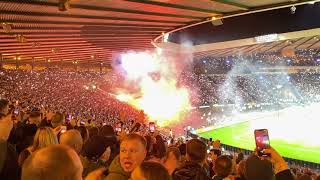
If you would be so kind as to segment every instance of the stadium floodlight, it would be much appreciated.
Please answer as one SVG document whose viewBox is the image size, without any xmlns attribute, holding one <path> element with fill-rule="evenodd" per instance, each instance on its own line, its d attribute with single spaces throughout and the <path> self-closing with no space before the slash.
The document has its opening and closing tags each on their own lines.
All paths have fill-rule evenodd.
<svg viewBox="0 0 320 180">
<path fill-rule="evenodd" d="M 163 33 L 163 42 L 168 42 L 169 38 L 169 33 Z"/>
<path fill-rule="evenodd" d="M 289 9 L 291 10 L 291 14 L 295 14 L 297 8 L 294 6 L 293 6 Z"/>
</svg>

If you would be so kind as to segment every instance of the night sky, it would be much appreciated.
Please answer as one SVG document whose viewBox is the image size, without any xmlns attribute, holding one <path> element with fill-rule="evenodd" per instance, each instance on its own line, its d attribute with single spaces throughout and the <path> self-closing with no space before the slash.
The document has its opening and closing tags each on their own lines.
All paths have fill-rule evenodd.
<svg viewBox="0 0 320 180">
<path fill-rule="evenodd" d="M 320 28 L 320 3 L 317 3 L 313 5 L 309 4 L 301 6 L 297 6 L 296 13 L 292 15 L 290 8 L 283 9 L 259 13 L 231 18 L 223 20 L 223 25 L 219 26 L 214 26 L 210 23 L 206 23 L 198 26 L 192 27 L 182 31 L 176 33 L 170 34 L 170 41 L 180 43 L 187 41 L 191 41 L 195 45 L 203 44 L 226 41 L 247 38 L 268 34 L 275 33 L 282 33 L 303 30 L 316 28 Z"/>
</svg>

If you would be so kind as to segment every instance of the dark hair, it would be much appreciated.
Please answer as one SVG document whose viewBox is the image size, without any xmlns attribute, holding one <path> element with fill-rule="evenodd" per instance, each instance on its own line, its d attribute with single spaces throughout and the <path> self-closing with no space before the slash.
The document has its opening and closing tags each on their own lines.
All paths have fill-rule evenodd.
<svg viewBox="0 0 320 180">
<path fill-rule="evenodd" d="M 2 112 L 7 105 L 8 107 L 9 101 L 5 99 L 0 99 L 0 112 Z"/>
<path fill-rule="evenodd" d="M 41 113 L 38 111 L 32 111 L 31 113 L 30 111 L 30 116 L 28 117 L 32 118 L 36 118 L 41 116 Z"/>
<path fill-rule="evenodd" d="M 81 126 L 74 128 L 79 131 L 84 142 L 89 139 L 89 134 L 87 128 L 84 126 Z"/>
<path fill-rule="evenodd" d="M 54 127 L 58 125 L 62 125 L 63 124 L 64 116 L 62 113 L 58 112 L 56 112 L 53 116 L 51 120 L 51 123 L 53 127 Z"/>
<path fill-rule="evenodd" d="M 211 149 L 210 152 L 213 152 L 217 157 L 221 156 L 222 153 L 220 149 Z"/>
<path fill-rule="evenodd" d="M 140 166 L 140 168 L 141 172 L 146 179 L 151 180 L 169 180 L 171 179 L 169 174 L 166 168 L 162 165 L 158 163 L 154 162 L 143 162 Z"/>
<path fill-rule="evenodd" d="M 146 147 L 147 153 L 147 158 L 146 156 L 147 160 L 149 156 L 151 156 L 153 144 L 152 143 L 152 137 L 149 135 L 145 136 L 145 137 L 147 145 Z"/>
<path fill-rule="evenodd" d="M 300 176 L 296 179 L 299 180 L 312 180 L 311 176 L 307 174 L 304 174 Z"/>
<path fill-rule="evenodd" d="M 97 136 L 99 133 L 99 129 L 96 127 L 92 127 L 88 128 L 89 133 L 89 137 Z"/>
<path fill-rule="evenodd" d="M 181 154 L 178 148 L 173 146 L 170 147 L 169 146 L 166 154 L 166 160 L 169 156 L 171 152 L 179 162 L 180 159 L 181 157 Z"/>
<path fill-rule="evenodd" d="M 155 157 L 160 159 L 165 157 L 166 155 L 166 146 L 164 141 L 160 135 L 158 135 L 155 137 L 156 141 L 153 145 L 152 151 L 152 155 Z"/>
<path fill-rule="evenodd" d="M 105 137 L 101 136 L 93 136 L 95 137 L 90 137 L 90 138 L 85 144 L 83 150 L 83 155 L 89 158 L 90 159 L 97 159 L 101 157 L 101 156 L 105 151 L 107 147 L 112 146 L 114 142 L 113 142 L 109 139 Z"/>
<path fill-rule="evenodd" d="M 205 160 L 207 152 L 207 148 L 206 144 L 201 141 L 197 139 L 190 139 L 192 140 L 188 141 L 186 147 L 187 145 L 186 152 L 187 154 L 190 159 L 190 161 L 196 162 L 197 163 L 201 163 Z"/>
<path fill-rule="evenodd" d="M 141 125 L 141 124 L 137 122 L 131 129 L 129 132 L 132 133 L 136 132 L 140 129 Z"/>
<path fill-rule="evenodd" d="M 126 137 L 125 138 L 123 141 L 137 140 L 141 142 L 141 143 L 146 149 L 147 144 L 145 138 L 143 136 L 133 133 L 130 134 Z"/>
<path fill-rule="evenodd" d="M 185 156 L 186 154 L 186 144 L 184 143 L 180 145 L 179 146 L 179 150 L 181 154 L 181 155 Z"/>
<path fill-rule="evenodd" d="M 115 136 L 115 133 L 113 127 L 109 125 L 104 125 L 106 126 L 102 126 L 100 130 L 99 135 L 107 137 L 108 136 Z"/>
<path fill-rule="evenodd" d="M 214 170 L 217 175 L 223 178 L 228 177 L 232 170 L 232 160 L 227 156 L 223 155 L 219 157 L 218 157 L 215 162 Z"/>
</svg>

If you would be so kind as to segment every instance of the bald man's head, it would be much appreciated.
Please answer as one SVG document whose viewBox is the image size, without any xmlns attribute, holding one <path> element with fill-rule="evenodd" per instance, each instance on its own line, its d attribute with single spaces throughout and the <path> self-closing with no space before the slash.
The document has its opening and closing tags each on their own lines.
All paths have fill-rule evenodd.
<svg viewBox="0 0 320 180">
<path fill-rule="evenodd" d="M 73 148 L 79 155 L 82 149 L 83 144 L 83 140 L 79 131 L 75 130 L 68 130 L 60 136 L 60 144 L 66 145 L 72 148 Z"/>
<path fill-rule="evenodd" d="M 82 174 L 83 168 L 80 159 L 74 150 L 66 146 L 62 145 L 52 145 L 45 148 L 43 148 L 35 152 L 28 158 L 26 160 L 23 165 L 22 170 L 22 175 L 21 179 L 24 180 L 44 180 L 42 179 L 51 180 L 63 179 L 66 180 L 78 180 L 82 179 Z"/>
</svg>

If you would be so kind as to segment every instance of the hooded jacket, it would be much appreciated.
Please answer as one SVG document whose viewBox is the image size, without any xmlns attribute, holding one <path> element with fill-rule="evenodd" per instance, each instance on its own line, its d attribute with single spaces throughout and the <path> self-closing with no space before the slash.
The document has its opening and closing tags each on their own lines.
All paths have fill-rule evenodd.
<svg viewBox="0 0 320 180">
<path fill-rule="evenodd" d="M 108 176 L 103 180 L 127 180 L 129 179 L 131 174 L 127 172 L 125 172 L 121 166 L 120 161 L 120 159 L 119 154 L 112 162 L 110 166 L 109 167 L 109 172 Z"/>
<path fill-rule="evenodd" d="M 198 164 L 193 162 L 187 161 L 183 166 L 179 168 L 173 173 L 172 178 L 174 180 L 210 180 L 210 178 L 207 173 L 205 169 Z"/>
</svg>

